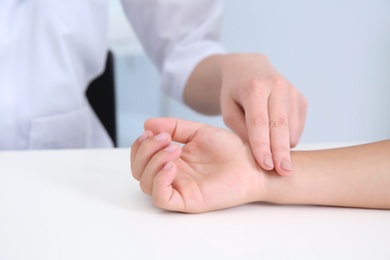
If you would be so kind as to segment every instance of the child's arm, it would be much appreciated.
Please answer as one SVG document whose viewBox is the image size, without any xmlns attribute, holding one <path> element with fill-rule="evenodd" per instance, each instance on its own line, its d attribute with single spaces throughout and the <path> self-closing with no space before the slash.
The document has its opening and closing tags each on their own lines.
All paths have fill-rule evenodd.
<svg viewBox="0 0 390 260">
<path fill-rule="evenodd" d="M 177 119 L 160 118 L 149 120 L 145 123 L 146 132 L 132 145 L 131 163 L 133 176 L 140 181 L 142 190 L 153 197 L 155 204 L 164 209 L 194 213 L 221 209 L 255 201 L 264 201 L 287 204 L 312 204 L 351 207 L 390 208 L 390 141 L 386 141 L 353 147 L 318 151 L 292 152 L 292 156 L 294 168 L 292 176 L 282 177 L 272 171 L 266 172 L 259 167 L 253 158 L 249 145 L 245 143 L 233 133 L 222 129 L 201 124 Z M 185 144 L 183 147 L 171 143 L 171 140 Z"/>
<path fill-rule="evenodd" d="M 336 149 L 313 151 L 300 151 L 292 152 L 294 164 L 294 174 L 286 178 L 277 178 L 273 175 L 269 175 L 269 187 L 266 200 L 276 203 L 314 204 L 323 205 L 354 207 L 379 208 L 390 208 L 390 140 L 362 145 Z"/>
</svg>

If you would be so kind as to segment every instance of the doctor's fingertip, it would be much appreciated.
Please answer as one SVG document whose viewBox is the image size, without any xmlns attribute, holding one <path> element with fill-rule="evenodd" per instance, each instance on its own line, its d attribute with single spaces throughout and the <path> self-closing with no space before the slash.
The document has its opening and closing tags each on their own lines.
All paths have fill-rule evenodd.
<svg viewBox="0 0 390 260">
<path fill-rule="evenodd" d="M 290 162 L 286 160 L 283 160 L 280 165 L 283 170 L 290 172 L 292 172 L 292 166 Z"/>
<path fill-rule="evenodd" d="M 265 165 L 271 169 L 275 168 L 274 167 L 273 161 L 271 157 L 272 156 L 266 155 L 263 157 L 263 161 L 264 165 Z"/>
</svg>

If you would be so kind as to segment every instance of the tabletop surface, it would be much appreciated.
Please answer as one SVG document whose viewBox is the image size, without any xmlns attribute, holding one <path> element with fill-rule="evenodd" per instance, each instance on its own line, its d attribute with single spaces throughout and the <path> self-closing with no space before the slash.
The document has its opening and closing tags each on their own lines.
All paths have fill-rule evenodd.
<svg viewBox="0 0 390 260">
<path fill-rule="evenodd" d="M 182 259 L 390 259 L 390 211 L 294 205 L 287 206 L 262 203 L 254 203 L 224 210 L 194 215 L 169 212 L 156 208 L 149 197 L 141 192 L 137 181 L 132 178 L 129 167 L 129 149 L 103 149 L 101 150 L 71 150 L 0 152 L 0 259 Z"/>
</svg>

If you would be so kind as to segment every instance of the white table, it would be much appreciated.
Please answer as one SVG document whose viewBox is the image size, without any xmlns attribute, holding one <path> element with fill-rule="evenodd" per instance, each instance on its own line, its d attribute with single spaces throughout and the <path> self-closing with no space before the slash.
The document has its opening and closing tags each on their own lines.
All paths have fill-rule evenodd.
<svg viewBox="0 0 390 260">
<path fill-rule="evenodd" d="M 220 211 L 195 215 L 166 212 L 153 206 L 149 197 L 141 193 L 137 181 L 132 179 L 129 168 L 129 149 L 113 149 L 111 150 L 78 150 L 44 151 L 0 152 L 0 259 L 177 259 L 390 259 L 390 211 L 308 206 L 285 206 L 256 203 Z"/>
</svg>

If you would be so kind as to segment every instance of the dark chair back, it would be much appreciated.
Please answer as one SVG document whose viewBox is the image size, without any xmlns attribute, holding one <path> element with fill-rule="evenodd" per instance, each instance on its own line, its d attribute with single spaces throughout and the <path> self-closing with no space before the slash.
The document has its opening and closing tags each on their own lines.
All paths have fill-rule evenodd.
<svg viewBox="0 0 390 260">
<path fill-rule="evenodd" d="M 91 82 L 87 90 L 86 95 L 88 99 L 90 104 L 95 112 L 107 131 L 113 142 L 116 148 L 117 145 L 116 128 L 116 116 L 115 93 L 114 68 L 114 57 L 112 52 L 108 52 L 105 69 L 101 75 Z"/>
</svg>

